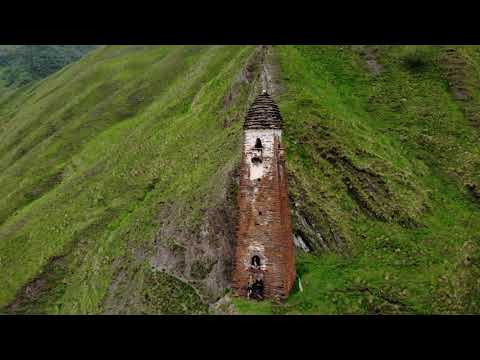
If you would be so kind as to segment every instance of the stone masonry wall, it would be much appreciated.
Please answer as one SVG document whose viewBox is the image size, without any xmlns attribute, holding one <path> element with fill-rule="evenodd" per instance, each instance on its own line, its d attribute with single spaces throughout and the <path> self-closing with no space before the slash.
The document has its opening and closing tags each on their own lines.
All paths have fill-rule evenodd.
<svg viewBox="0 0 480 360">
<path fill-rule="evenodd" d="M 232 286 L 236 294 L 247 297 L 247 287 L 252 280 L 259 279 L 264 280 L 264 297 L 280 299 L 287 297 L 295 281 L 294 248 L 290 212 L 288 204 L 288 194 L 286 174 L 281 143 L 281 130 L 277 129 L 263 130 L 250 130 L 245 130 L 244 143 L 244 151 L 240 175 L 239 208 L 239 219 L 235 249 L 234 270 L 232 281 Z M 259 151 L 254 149 L 257 139 L 260 139 L 263 147 L 261 153 L 262 163 L 252 163 L 252 157 L 259 156 Z M 261 269 L 252 269 L 251 264 L 251 258 L 256 255 L 261 259 Z"/>
</svg>

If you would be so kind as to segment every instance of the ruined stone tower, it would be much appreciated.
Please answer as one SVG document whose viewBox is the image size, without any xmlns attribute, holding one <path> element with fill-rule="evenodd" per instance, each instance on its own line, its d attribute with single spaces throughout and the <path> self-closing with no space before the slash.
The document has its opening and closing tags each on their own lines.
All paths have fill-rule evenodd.
<svg viewBox="0 0 480 360">
<path fill-rule="evenodd" d="M 232 287 L 237 295 L 259 299 L 270 298 L 281 299 L 287 297 L 294 283 L 296 277 L 294 261 L 294 246 L 290 213 L 288 203 L 288 194 L 284 155 L 282 143 L 282 120 L 278 107 L 269 95 L 265 91 L 257 97 L 246 115 L 244 126 L 244 135 L 243 156 L 240 174 L 239 209 L 239 220 L 237 231 Z"/>
</svg>

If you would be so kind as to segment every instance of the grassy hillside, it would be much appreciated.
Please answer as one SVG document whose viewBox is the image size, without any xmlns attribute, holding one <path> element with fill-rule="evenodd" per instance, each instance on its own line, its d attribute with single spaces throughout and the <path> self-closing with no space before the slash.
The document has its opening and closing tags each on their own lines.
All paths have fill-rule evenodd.
<svg viewBox="0 0 480 360">
<path fill-rule="evenodd" d="M 294 293 L 285 305 L 264 304 L 260 307 L 250 302 L 238 301 L 237 306 L 245 312 L 310 313 L 479 313 L 479 283 L 480 207 L 478 188 L 480 181 L 480 122 L 468 113 L 479 104 L 479 47 L 405 46 L 366 47 L 362 46 L 336 47 L 284 47 L 277 49 L 286 91 L 280 96 L 279 105 L 285 118 L 291 183 L 290 190 L 298 212 L 296 231 L 306 234 L 312 253 L 299 255 L 297 267 L 304 291 Z M 463 66 L 454 70 L 456 81 L 469 96 L 461 99 L 455 95 L 456 89 L 449 70 L 459 63 L 458 58 L 464 59 Z"/>
<path fill-rule="evenodd" d="M 235 220 L 236 169 L 239 164 L 242 117 L 259 88 L 260 65 L 267 64 L 274 75 L 272 87 L 284 119 L 292 209 L 296 236 L 301 237 L 311 251 L 298 253 L 297 268 L 304 292 L 296 290 L 284 305 L 234 299 L 235 308 L 242 313 L 479 313 L 480 152 L 478 111 L 480 51 L 477 47 L 413 46 L 275 46 L 272 53 L 253 46 L 106 46 L 48 78 L 0 98 L 0 308 L 9 313 L 208 313 L 208 304 L 221 297 L 228 288 Z"/>
<path fill-rule="evenodd" d="M 20 86 L 45 77 L 57 71 L 66 65 L 77 60 L 97 46 L 90 45 L 0 45 L 0 92 L 6 89 Z"/>
<path fill-rule="evenodd" d="M 227 127 L 225 120 L 235 116 L 236 107 L 223 103 L 253 47 L 220 46 L 130 47 L 111 46 L 96 51 L 78 63 L 42 82 L 18 92 L 0 105 L 2 114 L 0 155 L 2 168 L 0 178 L 2 196 L 0 222 L 1 283 L 0 304 L 6 305 L 17 299 L 12 309 L 16 312 L 75 313 L 123 312 L 205 312 L 205 307 L 196 290 L 184 282 L 183 275 L 207 295 L 218 292 L 216 283 L 222 284 L 224 260 L 217 260 L 223 248 L 214 244 L 218 237 L 208 236 L 209 218 L 218 222 L 216 210 L 224 195 L 215 189 L 222 189 L 238 153 L 240 118 Z M 241 78 L 233 98 L 246 96 Z M 172 263 L 168 273 L 160 270 Z M 202 238 L 198 237 L 202 225 Z"/>
</svg>

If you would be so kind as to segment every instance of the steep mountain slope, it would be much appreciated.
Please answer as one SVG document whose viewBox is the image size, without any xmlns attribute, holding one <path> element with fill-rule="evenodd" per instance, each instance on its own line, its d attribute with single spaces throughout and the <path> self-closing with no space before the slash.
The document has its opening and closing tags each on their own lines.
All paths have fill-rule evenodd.
<svg viewBox="0 0 480 360">
<path fill-rule="evenodd" d="M 4 91 L 9 88 L 14 88 L 45 77 L 57 71 L 66 65 L 77 60 L 97 46 L 92 45 L 0 45 L 0 92 Z"/>
<path fill-rule="evenodd" d="M 225 202 L 227 183 L 237 158 L 241 120 L 248 94 L 250 72 L 242 68 L 255 49 L 251 47 L 221 46 L 134 46 L 128 47 L 113 46 L 97 50 L 89 56 L 45 81 L 17 92 L 1 104 L 0 188 L 2 193 L 0 224 L 1 283 L 0 304 L 15 312 L 78 313 L 121 312 L 204 312 L 206 308 L 197 291 L 207 300 L 223 293 L 231 260 L 229 255 L 233 224 L 226 214 L 234 205 L 234 201 Z M 192 287 L 183 280 L 190 280 Z"/>
<path fill-rule="evenodd" d="M 286 90 L 278 103 L 287 122 L 285 133 L 287 137 L 292 200 L 296 205 L 297 220 L 296 233 L 304 237 L 313 254 L 299 256 L 297 268 L 304 291 L 293 294 L 285 306 L 262 305 L 260 309 L 251 303 L 238 301 L 242 311 L 293 313 L 479 313 L 479 255 L 480 227 L 478 188 L 480 181 L 480 159 L 478 106 L 480 52 L 478 47 L 414 46 L 391 46 L 283 47 L 278 50 L 282 75 Z M 459 90 L 467 96 L 458 98 Z"/>
<path fill-rule="evenodd" d="M 480 50 L 476 47 L 408 46 L 263 46 L 110 46 L 97 49 L 85 58 L 46 79 L 0 98 L 0 306 L 7 313 L 207 313 L 209 304 L 222 297 L 228 287 L 235 222 L 236 170 L 239 162 L 243 115 L 264 81 L 276 99 L 284 119 L 292 210 L 296 239 L 308 252 L 298 251 L 297 268 L 304 291 L 296 290 L 284 305 L 234 299 L 236 310 L 247 313 L 479 313 L 480 152 L 478 119 Z"/>
</svg>

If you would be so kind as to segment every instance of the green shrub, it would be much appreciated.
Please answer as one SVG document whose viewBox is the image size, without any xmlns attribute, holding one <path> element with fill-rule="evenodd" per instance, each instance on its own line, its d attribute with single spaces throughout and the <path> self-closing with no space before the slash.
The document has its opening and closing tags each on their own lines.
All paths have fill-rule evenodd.
<svg viewBox="0 0 480 360">
<path fill-rule="evenodd" d="M 402 54 L 400 58 L 403 64 L 409 71 L 416 72 L 422 72 L 427 70 L 430 66 L 432 62 L 432 58 L 429 49 L 423 46 L 414 46 L 410 47 L 406 47 Z"/>
</svg>

